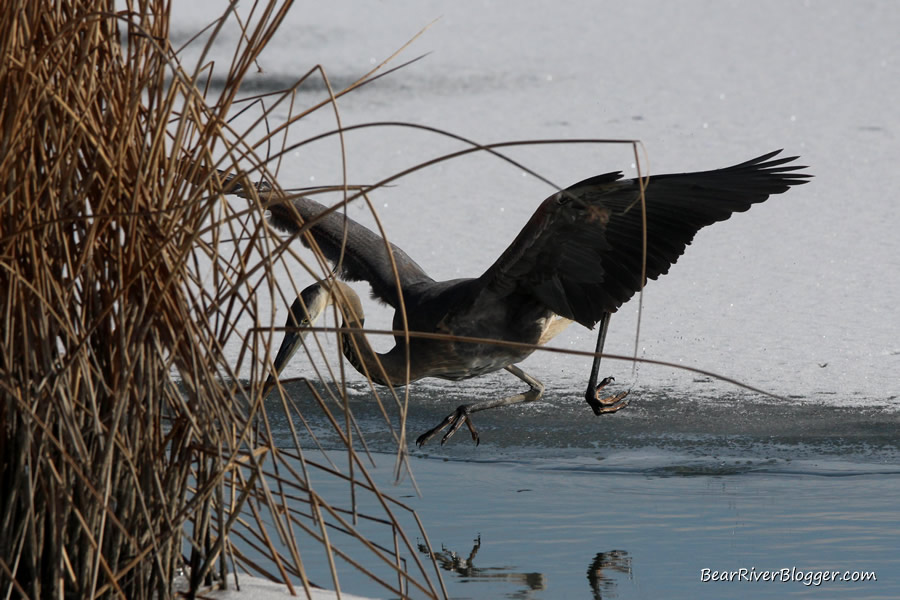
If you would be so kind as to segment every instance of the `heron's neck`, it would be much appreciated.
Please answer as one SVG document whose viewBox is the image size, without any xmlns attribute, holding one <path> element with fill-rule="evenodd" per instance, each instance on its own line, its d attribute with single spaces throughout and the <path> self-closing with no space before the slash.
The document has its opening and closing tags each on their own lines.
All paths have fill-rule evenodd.
<svg viewBox="0 0 900 600">
<path fill-rule="evenodd" d="M 346 311 L 346 317 L 341 326 L 341 351 L 351 365 L 360 373 L 370 378 L 376 383 L 383 385 L 403 385 L 407 383 L 407 373 L 405 356 L 400 356 L 395 352 L 396 348 L 388 353 L 376 353 L 371 347 L 365 336 L 357 330 L 363 329 L 365 318 L 353 318 L 351 311 Z"/>
</svg>

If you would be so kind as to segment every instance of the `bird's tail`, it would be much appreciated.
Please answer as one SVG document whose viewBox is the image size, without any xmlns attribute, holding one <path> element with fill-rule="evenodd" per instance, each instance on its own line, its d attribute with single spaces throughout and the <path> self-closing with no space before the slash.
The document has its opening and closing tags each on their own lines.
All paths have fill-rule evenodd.
<svg viewBox="0 0 900 600">
<path fill-rule="evenodd" d="M 218 172 L 223 184 L 222 193 L 226 194 L 233 194 L 245 199 L 249 199 L 249 188 L 255 188 L 258 194 L 265 194 L 273 191 L 272 186 L 264 179 L 254 183 L 249 180 L 246 174 L 241 173 L 237 174 L 229 173 L 220 169 Z"/>
</svg>

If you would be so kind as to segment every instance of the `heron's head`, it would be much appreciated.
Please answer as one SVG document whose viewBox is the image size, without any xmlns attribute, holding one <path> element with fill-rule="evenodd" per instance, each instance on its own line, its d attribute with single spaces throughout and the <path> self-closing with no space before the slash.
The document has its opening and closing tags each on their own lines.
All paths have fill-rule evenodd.
<svg viewBox="0 0 900 600">
<path fill-rule="evenodd" d="M 294 354 L 303 345 L 303 341 L 321 314 L 328 306 L 336 303 L 340 305 L 344 314 L 344 319 L 361 323 L 363 318 L 361 303 L 358 296 L 348 285 L 336 280 L 325 282 L 318 282 L 303 289 L 291 306 L 285 325 L 286 332 L 273 363 L 274 373 L 267 380 L 267 392 L 274 383 L 274 377 L 278 376 Z"/>
<path fill-rule="evenodd" d="M 285 327 L 307 328 L 314 324 L 323 311 L 333 302 L 330 286 L 320 283 L 315 283 L 303 289 L 291 306 Z M 296 332 L 305 336 L 308 331 Z"/>
</svg>

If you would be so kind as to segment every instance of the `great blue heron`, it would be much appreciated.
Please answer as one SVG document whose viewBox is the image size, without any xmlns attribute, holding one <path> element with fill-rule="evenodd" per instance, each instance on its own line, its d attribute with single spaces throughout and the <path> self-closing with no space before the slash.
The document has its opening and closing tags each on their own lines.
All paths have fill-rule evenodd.
<svg viewBox="0 0 900 600">
<path fill-rule="evenodd" d="M 420 446 L 447 427 L 442 444 L 466 423 L 477 445 L 479 438 L 470 418 L 473 412 L 540 399 L 545 386 L 515 365 L 573 321 L 590 328 L 600 323 L 597 351 L 584 399 L 598 416 L 624 407 L 626 391 L 601 400 L 598 393 L 612 378 L 596 383 L 599 361 L 611 314 L 643 287 L 642 266 L 646 260 L 646 276 L 652 280 L 666 273 L 700 229 L 805 182 L 812 176 L 794 172 L 805 167 L 788 164 L 797 157 L 775 158 L 779 150 L 728 168 L 702 172 L 653 176 L 646 180 L 646 256 L 643 249 L 643 221 L 639 181 L 614 172 L 589 178 L 548 197 L 497 261 L 479 277 L 436 282 L 402 250 L 355 221 L 333 211 L 316 220 L 327 207 L 302 196 L 268 204 L 273 227 L 296 234 L 303 223 L 312 222 L 309 231 L 326 258 L 339 266 L 338 276 L 348 281 L 369 281 L 374 297 L 396 308 L 393 329 L 403 329 L 400 298 L 391 261 L 395 264 L 409 331 L 492 339 L 529 345 L 508 346 L 422 338 L 396 336 L 394 348 L 384 354 L 371 352 L 358 332 L 365 319 L 357 293 L 338 281 L 316 283 L 304 289 L 292 306 L 286 326 L 301 329 L 287 332 L 273 364 L 276 378 L 300 344 L 305 332 L 329 304 L 338 303 L 342 309 L 342 352 L 356 369 L 380 384 L 402 385 L 428 376 L 460 381 L 504 368 L 530 385 L 530 390 L 507 398 L 485 400 L 460 406 L 435 427 L 421 435 L 416 442 Z M 247 194 L 235 181 L 229 192 Z"/>
</svg>

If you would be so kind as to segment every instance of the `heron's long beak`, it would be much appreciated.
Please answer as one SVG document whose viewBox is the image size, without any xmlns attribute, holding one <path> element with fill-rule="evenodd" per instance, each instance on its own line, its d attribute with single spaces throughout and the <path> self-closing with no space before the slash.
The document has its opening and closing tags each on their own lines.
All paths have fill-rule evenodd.
<svg viewBox="0 0 900 600">
<path fill-rule="evenodd" d="M 267 396 L 275 385 L 277 378 L 298 349 L 303 345 L 303 340 L 309 334 L 309 329 L 324 309 L 328 302 L 327 298 L 328 294 L 327 290 L 318 284 L 314 284 L 303 290 L 292 305 L 284 328 L 295 328 L 287 330 L 273 362 L 273 373 L 268 376 L 263 391 L 263 397 Z"/>
<path fill-rule="evenodd" d="M 300 330 L 286 331 L 273 363 L 274 372 L 274 376 L 278 376 L 300 346 L 308 333 L 308 330 L 298 331 Z M 309 323 L 303 322 L 299 324 L 292 323 L 285 327 L 307 327 Z"/>
</svg>

